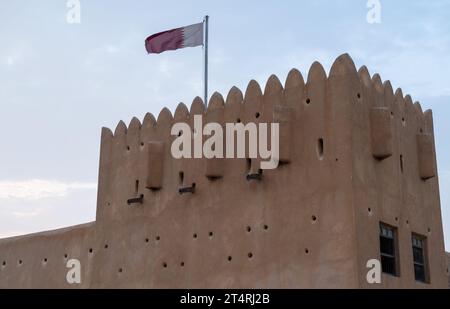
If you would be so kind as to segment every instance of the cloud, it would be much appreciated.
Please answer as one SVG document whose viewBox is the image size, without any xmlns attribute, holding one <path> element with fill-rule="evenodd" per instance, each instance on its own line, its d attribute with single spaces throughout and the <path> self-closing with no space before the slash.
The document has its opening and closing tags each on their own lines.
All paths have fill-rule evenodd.
<svg viewBox="0 0 450 309">
<path fill-rule="evenodd" d="M 0 181 L 0 199 L 37 200 L 47 198 L 62 197 L 66 196 L 70 192 L 76 190 L 93 190 L 97 188 L 97 183 L 77 182 L 63 182 L 55 180 L 51 180 L 33 179 L 34 180 L 16 181 Z M 22 213 L 17 213 L 18 216 L 25 215 Z"/>
<path fill-rule="evenodd" d="M 6 62 L 8 66 L 13 66 L 15 62 L 15 61 L 14 57 L 10 56 L 9 58 L 8 56 Z"/>
<path fill-rule="evenodd" d="M 12 212 L 12 215 L 16 217 L 23 218 L 35 217 L 41 214 L 44 209 L 40 208 L 30 211 L 16 211 Z"/>
<path fill-rule="evenodd" d="M 107 45 L 105 49 L 107 53 L 112 54 L 118 53 L 119 52 L 119 48 L 117 46 L 111 45 Z"/>
<path fill-rule="evenodd" d="M 76 225 L 82 223 L 94 221 L 96 212 L 96 184 L 87 182 L 66 182 L 53 180 L 34 179 L 23 181 L 0 181 L 0 238 L 22 235 Z"/>
<path fill-rule="evenodd" d="M 168 61 L 168 59 L 167 58 L 163 58 L 158 64 L 158 68 L 159 72 L 165 76 L 167 78 L 168 78 L 172 77 L 173 73 L 173 72 L 177 66 L 180 66 L 178 64 L 172 61 Z"/>
<path fill-rule="evenodd" d="M 5 66 L 11 67 L 17 64 L 17 63 L 20 59 L 20 55 L 19 53 L 16 53 L 9 55 L 5 57 L 4 63 L 7 65 Z"/>
</svg>

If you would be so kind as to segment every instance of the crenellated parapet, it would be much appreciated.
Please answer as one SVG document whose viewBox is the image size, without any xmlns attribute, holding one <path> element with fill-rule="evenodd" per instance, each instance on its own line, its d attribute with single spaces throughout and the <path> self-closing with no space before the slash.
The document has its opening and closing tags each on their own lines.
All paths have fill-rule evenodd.
<svg viewBox="0 0 450 309">
<path fill-rule="evenodd" d="M 232 87 L 225 98 L 219 93 L 213 93 L 206 109 L 200 97 L 194 99 L 189 109 L 185 104 L 180 103 L 173 114 L 165 107 L 156 118 L 148 112 L 142 123 L 136 118 L 132 119 L 128 127 L 120 120 L 113 134 L 109 129 L 103 127 L 101 146 L 99 197 L 99 209 L 113 202 L 125 205 L 127 200 L 138 198 L 142 195 L 144 200 L 162 190 L 176 195 L 183 187 L 189 192 L 199 181 L 198 176 L 214 181 L 232 173 L 254 175 L 259 172 L 260 159 L 248 160 L 244 163 L 222 158 L 212 158 L 174 159 L 170 154 L 170 146 L 176 136 L 171 136 L 171 129 L 174 123 L 183 122 L 189 124 L 194 131 L 194 115 L 203 115 L 204 124 L 215 122 L 223 125 L 227 123 L 279 123 L 280 169 L 284 164 L 307 159 L 295 154 L 296 145 L 303 147 L 306 141 L 305 134 L 316 130 L 316 154 L 321 161 L 331 151 L 351 155 L 352 146 L 348 142 L 359 125 L 370 124 L 370 147 L 372 156 L 377 160 L 385 160 L 394 154 L 394 145 L 399 137 L 394 134 L 396 124 L 414 126 L 417 160 L 416 169 L 421 179 L 426 180 L 436 175 L 432 117 L 430 110 L 423 113 L 419 102 L 413 103 L 410 95 L 404 96 L 400 88 L 394 93 L 389 81 L 383 82 L 377 73 L 371 77 L 365 65 L 357 71 L 351 58 L 345 54 L 336 59 L 328 75 L 320 63 L 316 62 L 312 64 L 305 82 L 301 73 L 295 69 L 290 71 L 284 84 L 274 75 L 270 76 L 263 90 L 255 80 L 250 81 L 243 95 L 237 87 Z"/>
<path fill-rule="evenodd" d="M 427 243 L 430 282 L 424 287 L 446 287 L 447 283 L 436 161 L 432 113 L 422 111 L 420 104 L 398 89 L 394 92 L 390 81 L 382 81 L 379 74 L 371 75 L 365 66 L 357 70 L 351 58 L 346 54 L 338 56 L 327 75 L 321 63 L 313 62 L 305 79 L 297 69 L 291 70 L 283 84 L 275 75 L 270 76 L 263 88 L 252 79 L 244 92 L 233 86 L 226 96 L 216 92 L 211 97 L 206 107 L 200 98 L 195 98 L 189 107 L 180 102 L 173 114 L 165 107 L 156 118 L 148 112 L 142 121 L 135 117 L 127 125 L 121 120 L 113 131 L 102 128 L 101 139 L 96 222 L 83 226 L 0 241 L 0 287 L 189 288 L 362 288 L 379 287 L 392 288 L 423 287 L 415 281 L 411 247 L 411 235 L 420 235 Z M 223 129 L 229 124 L 277 124 L 279 141 L 278 164 L 275 169 L 261 169 L 264 159 L 260 152 L 254 157 L 249 150 L 249 139 L 245 140 L 244 155 L 240 158 L 206 157 L 196 149 L 197 137 L 213 122 Z M 366 283 L 367 261 L 380 258 L 380 223 L 396 229 L 400 277 L 383 275 L 381 285 L 374 286 Z M 66 262 L 77 258 L 82 266 L 83 283 L 79 287 L 66 283 Z M 191 158 L 175 158 L 171 150 L 174 141 L 187 136 L 192 140 Z M 215 144 L 214 149 L 226 148 L 227 129 L 222 143 Z M 275 145 L 271 135 L 266 142 L 269 150 Z M 187 123 L 187 132 L 173 125 Z M 232 154 L 240 148 L 233 144 Z M 203 121 L 198 125 L 198 115 Z"/>
</svg>

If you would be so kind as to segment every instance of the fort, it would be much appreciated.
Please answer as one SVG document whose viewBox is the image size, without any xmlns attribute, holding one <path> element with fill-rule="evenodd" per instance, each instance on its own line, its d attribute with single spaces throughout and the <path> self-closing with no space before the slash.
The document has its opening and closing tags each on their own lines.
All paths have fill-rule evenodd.
<svg viewBox="0 0 450 309">
<path fill-rule="evenodd" d="M 114 132 L 104 127 L 101 134 L 96 221 L 90 223 L 58 230 L 0 240 L 0 288 L 443 288 L 448 287 L 448 259 L 445 253 L 435 152 L 432 111 L 425 111 L 399 88 L 394 92 L 389 81 L 383 82 L 378 73 L 371 76 L 365 66 L 357 70 L 351 58 L 345 54 L 336 59 L 328 75 L 317 61 L 311 65 L 306 81 L 298 70 L 291 69 L 283 86 L 277 76 L 270 76 L 263 90 L 256 81 L 250 81 L 244 95 L 237 87 L 232 88 L 225 99 L 217 93 L 212 96 L 206 109 L 200 98 L 195 98 L 189 109 L 180 103 L 173 115 L 165 107 L 156 118 L 149 112 L 141 122 L 134 117 L 127 127 L 121 120 Z M 172 124 L 184 121 L 193 127 L 194 115 L 202 115 L 206 123 L 279 123 L 279 164 L 276 169 L 260 171 L 261 158 L 211 159 L 174 159 L 170 152 Z M 373 258 L 382 262 L 381 284 L 371 284 L 366 281 L 367 262 Z M 67 261 L 77 259 L 81 268 L 81 284 L 71 284 L 66 281 Z"/>
</svg>

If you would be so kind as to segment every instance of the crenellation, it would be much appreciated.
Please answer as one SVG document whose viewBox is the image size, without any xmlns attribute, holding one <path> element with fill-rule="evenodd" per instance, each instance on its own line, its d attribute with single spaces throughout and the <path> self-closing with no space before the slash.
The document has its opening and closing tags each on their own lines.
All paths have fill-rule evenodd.
<svg viewBox="0 0 450 309">
<path fill-rule="evenodd" d="M 172 114 L 169 109 L 165 108 L 163 108 L 159 114 L 157 119 L 156 128 L 157 126 L 157 131 L 159 134 L 166 135 L 170 134 L 170 129 L 173 122 L 173 118 Z"/>
<path fill-rule="evenodd" d="M 300 112 L 303 108 L 303 104 L 299 104 L 302 100 L 304 94 L 305 84 L 303 77 L 300 71 L 296 70 L 297 69 L 292 69 L 288 74 L 285 83 L 284 98 L 282 101 L 288 107 L 292 108 L 292 116 L 294 123 L 299 116 Z"/>
<path fill-rule="evenodd" d="M 279 157 L 280 163 L 289 163 L 291 159 L 291 155 L 292 149 L 291 145 L 292 137 L 292 132 L 293 128 L 292 124 L 293 120 L 293 109 L 285 105 L 274 105 L 273 112 L 273 123 L 279 123 Z"/>
<path fill-rule="evenodd" d="M 174 121 L 177 122 L 187 122 L 189 118 L 190 114 L 188 109 L 184 103 L 179 103 L 175 111 L 174 116 Z"/>
<path fill-rule="evenodd" d="M 388 80 L 383 83 L 384 102 L 384 106 L 386 106 L 389 110 L 391 114 L 391 119 L 395 118 L 394 117 L 393 110 L 393 105 L 395 101 L 395 97 L 393 89 L 390 81 Z"/>
<path fill-rule="evenodd" d="M 206 123 L 212 123 L 210 122 L 218 123 L 223 129 L 224 125 L 224 106 L 225 102 L 221 94 L 216 91 L 211 97 L 207 110 L 206 117 Z M 213 180 L 223 177 L 224 173 L 224 158 L 212 158 L 207 160 L 206 161 L 205 176 Z M 216 149 L 214 150 L 222 151 L 226 148 L 224 140 L 223 142 L 215 145 Z"/>
<path fill-rule="evenodd" d="M 364 65 L 359 68 L 358 73 L 359 76 L 361 81 L 366 88 L 366 89 L 370 91 L 372 88 L 372 80 L 368 68 Z"/>
<path fill-rule="evenodd" d="M 126 135 L 127 137 L 127 150 L 132 152 L 136 152 L 141 147 L 140 143 L 141 137 L 140 139 L 141 129 L 141 125 L 140 121 L 137 117 L 133 117 L 129 124 Z"/>
</svg>

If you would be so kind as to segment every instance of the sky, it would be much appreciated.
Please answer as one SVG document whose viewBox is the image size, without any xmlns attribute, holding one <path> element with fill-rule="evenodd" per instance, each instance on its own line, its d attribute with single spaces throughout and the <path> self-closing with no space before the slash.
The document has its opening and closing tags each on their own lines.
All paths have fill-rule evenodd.
<svg viewBox="0 0 450 309">
<path fill-rule="evenodd" d="M 442 212 L 447 251 L 450 251 L 450 141 L 446 135 L 450 130 L 450 76 L 450 0 L 381 0 L 380 23 L 369 23 L 366 18 L 370 9 L 366 0 L 249 1 L 140 1 L 80 0 L 80 23 L 68 23 L 67 16 L 70 9 L 66 0 L 0 0 L 0 238 L 58 228 L 95 220 L 100 134 L 102 125 L 114 129 L 120 119 L 128 123 L 134 115 L 142 120 L 147 111 L 157 116 L 165 105 L 173 112 L 180 101 L 189 106 L 195 96 L 201 96 L 203 86 L 202 47 L 190 48 L 158 55 L 147 55 L 144 46 L 145 37 L 157 32 L 200 22 L 207 13 L 210 17 L 210 89 L 226 95 L 232 85 L 244 90 L 249 80 L 256 79 L 262 86 L 273 72 L 283 81 L 291 68 L 297 68 L 306 76 L 310 66 L 316 60 L 322 63 L 327 71 L 337 56 L 349 52 L 357 67 L 366 65 L 371 73 L 379 73 L 383 80 L 391 80 L 394 88 L 401 87 L 426 109 L 433 109 Z"/>
</svg>

